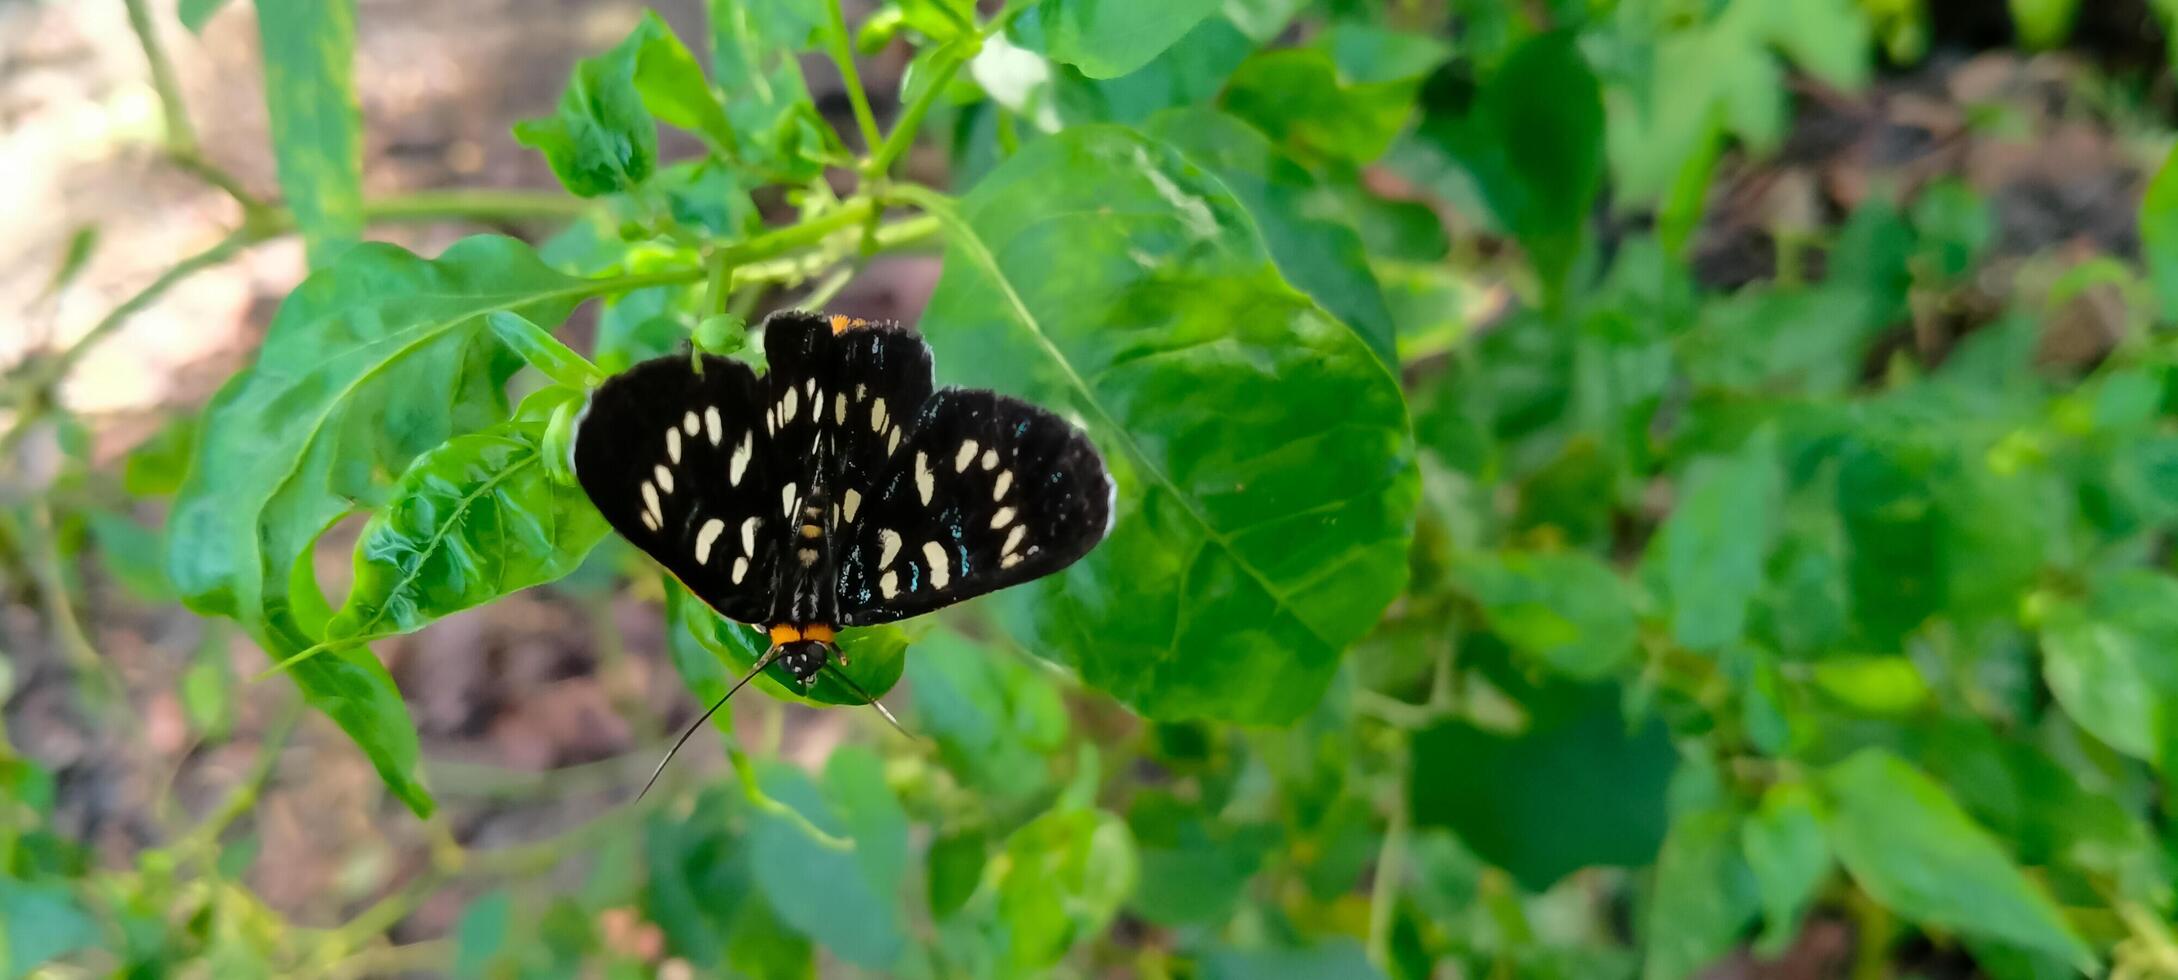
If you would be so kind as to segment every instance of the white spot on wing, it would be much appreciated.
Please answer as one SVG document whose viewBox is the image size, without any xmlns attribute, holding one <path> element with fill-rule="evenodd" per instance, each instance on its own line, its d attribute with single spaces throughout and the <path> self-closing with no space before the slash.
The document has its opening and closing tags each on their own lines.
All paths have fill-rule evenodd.
<svg viewBox="0 0 2178 980">
<path fill-rule="evenodd" d="M 723 533 L 725 526 L 723 521 L 715 518 L 706 521 L 702 526 L 696 539 L 694 554 L 699 565 L 706 564 L 716 539 Z"/>
<path fill-rule="evenodd" d="M 693 411 L 689 411 L 684 414 L 682 426 L 687 435 L 693 437 L 698 431 L 699 423 L 697 415 Z"/>
<path fill-rule="evenodd" d="M 811 567 L 816 561 L 818 554 L 815 550 L 809 549 L 798 549 L 798 557 L 801 565 L 805 568 Z"/>
<path fill-rule="evenodd" d="M 984 450 L 981 460 L 981 465 L 983 469 L 987 471 L 995 468 L 998 462 L 998 457 L 995 448 Z"/>
<path fill-rule="evenodd" d="M 741 527 L 741 539 L 744 553 L 753 557 L 755 539 L 754 535 L 761 522 L 760 517 L 750 517 L 744 521 Z"/>
<path fill-rule="evenodd" d="M 663 518 L 657 489 L 650 481 L 646 480 L 641 484 L 641 494 L 644 500 L 646 514 L 654 525 L 662 525 Z"/>
<path fill-rule="evenodd" d="M 1009 553 L 1002 556 L 1000 563 L 1002 569 L 1010 569 L 1019 563 L 1022 559 L 1022 555 Z"/>
<path fill-rule="evenodd" d="M 797 485 L 790 482 L 782 488 L 783 515 L 789 517 L 793 516 Z"/>
<path fill-rule="evenodd" d="M 921 501 L 927 506 L 931 502 L 934 492 L 934 475 L 929 468 L 926 454 L 918 450 L 916 457 L 915 471 L 917 486 Z"/>
<path fill-rule="evenodd" d="M 956 455 L 956 472 L 964 472 L 970 461 L 975 457 L 978 446 L 976 440 L 969 439 L 963 441 Z"/>
<path fill-rule="evenodd" d="M 871 428 L 873 432 L 882 432 L 885 426 L 886 407 L 884 398 L 879 397 L 872 403 L 871 412 Z"/>
<path fill-rule="evenodd" d="M 646 528 L 654 532 L 660 529 L 659 520 L 646 510 L 641 515 L 641 519 Z"/>
<path fill-rule="evenodd" d="M 1004 527 L 1011 522 L 1016 513 L 1015 507 L 1007 506 L 999 509 L 994 515 L 990 523 L 991 529 L 996 530 Z"/>
<path fill-rule="evenodd" d="M 900 429 L 894 428 L 890 434 L 887 449 L 888 456 L 892 453 L 896 451 L 900 440 Z"/>
<path fill-rule="evenodd" d="M 932 541 L 924 544 L 922 553 L 929 567 L 931 584 L 934 589 L 944 589 L 949 582 L 948 556 L 939 542 Z"/>
<path fill-rule="evenodd" d="M 1013 479 L 1012 473 L 1010 469 L 1000 473 L 994 485 L 993 500 L 995 501 L 1003 498 L 1010 487 Z"/>
<path fill-rule="evenodd" d="M 1025 524 L 1015 525 L 1009 533 L 1002 547 L 1002 552 L 1009 557 L 1014 557 L 1013 555 L 1024 536 L 1027 529 Z"/>
<path fill-rule="evenodd" d="M 812 377 L 806 380 L 805 389 L 814 405 L 821 400 L 816 398 L 816 379 Z"/>
<path fill-rule="evenodd" d="M 654 478 L 661 491 L 665 494 L 671 494 L 674 490 L 674 483 L 671 470 L 662 464 L 654 465 Z"/>
<path fill-rule="evenodd" d="M 844 425 L 846 421 L 846 395 L 842 392 L 835 392 L 835 424 Z"/>
<path fill-rule="evenodd" d="M 745 576 L 749 563 L 746 557 L 737 557 L 733 566 L 731 580 L 734 584 L 740 584 Z"/>
<path fill-rule="evenodd" d="M 880 578 L 878 583 L 881 593 L 885 599 L 893 599 L 897 594 L 897 572 L 887 571 Z"/>
<path fill-rule="evenodd" d="M 780 407 L 780 416 L 781 424 L 791 423 L 794 419 L 797 411 L 797 391 L 790 386 L 781 402 Z"/>
<path fill-rule="evenodd" d="M 681 460 L 682 455 L 681 434 L 680 429 L 676 426 L 669 426 L 666 432 L 666 441 L 668 457 L 673 464 L 677 465 Z"/>
<path fill-rule="evenodd" d="M 731 456 L 729 472 L 730 486 L 737 486 L 741 481 L 753 454 L 753 430 L 745 434 L 744 438 Z"/>
<path fill-rule="evenodd" d="M 858 383 L 855 390 L 855 397 L 858 402 L 862 400 L 866 397 L 866 384 Z"/>
<path fill-rule="evenodd" d="M 708 439 L 713 446 L 719 445 L 723 440 L 722 421 L 721 416 L 716 406 L 707 406 L 704 411 L 704 420 L 706 432 Z"/>
<path fill-rule="evenodd" d="M 858 510 L 861 496 L 857 490 L 851 488 L 845 491 L 843 516 L 846 522 L 852 523 Z"/>
<path fill-rule="evenodd" d="M 901 546 L 901 538 L 897 533 L 889 529 L 881 529 L 879 533 L 881 545 L 881 554 L 879 564 L 880 569 L 888 567 L 896 556 Z"/>
</svg>

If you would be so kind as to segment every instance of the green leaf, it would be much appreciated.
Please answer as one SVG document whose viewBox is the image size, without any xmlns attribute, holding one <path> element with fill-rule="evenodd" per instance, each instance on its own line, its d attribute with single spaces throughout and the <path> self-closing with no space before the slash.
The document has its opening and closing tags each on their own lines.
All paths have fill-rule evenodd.
<svg viewBox="0 0 2178 980">
<path fill-rule="evenodd" d="M 977 645 L 949 631 L 937 631 L 923 638 L 906 670 L 914 693 L 912 730 L 936 741 L 940 760 L 968 786 L 979 790 L 993 810 L 1030 804 L 1051 790 L 1051 756 L 1063 748 L 1070 728 L 1065 706 L 1056 688 L 1023 658 Z"/>
<path fill-rule="evenodd" d="M 2115 749 L 2163 768 L 2171 764 L 2178 744 L 2178 648 L 2178 578 L 2145 569 L 2129 569 L 2097 577 L 2085 602 L 2060 602 L 2048 610 L 2041 627 L 2043 675 L 2058 702 L 2078 725 Z"/>
<path fill-rule="evenodd" d="M 768 639 L 759 628 L 726 620 L 673 582 L 669 582 L 667 608 L 675 660 L 694 693 L 707 704 L 724 695 L 732 682 L 747 672 L 769 647 Z M 898 627 L 884 626 L 851 630 L 840 635 L 837 643 L 850 662 L 841 669 L 872 697 L 882 698 L 900 680 L 908 640 Z M 827 671 L 805 690 L 782 666 L 776 664 L 750 685 L 778 698 L 820 704 L 862 706 L 865 700 Z"/>
<path fill-rule="evenodd" d="M 515 420 L 472 435 L 459 436 L 416 459 L 393 488 L 393 496 L 366 524 L 355 549 L 353 586 L 343 606 L 326 627 L 327 640 L 372 639 L 417 630 L 435 619 L 571 573 L 609 528 L 579 488 L 552 481 L 540 453 L 544 424 Z"/>
<path fill-rule="evenodd" d="M 1779 782 L 1765 792 L 1760 808 L 1740 827 L 1740 846 L 1755 880 L 1766 924 L 1755 951 L 1770 959 L 1782 955 L 1798 934 L 1801 920 L 1830 871 L 1833 861 L 1813 793 L 1804 784 Z"/>
<path fill-rule="evenodd" d="M 1284 980 L 1380 980 L 1385 975 L 1370 963 L 1367 953 L 1356 940 L 1341 937 L 1305 947 L 1289 948 L 1242 949 L 1219 948 L 1209 951 L 1201 961 L 1201 977 L 1205 980 L 1248 980 L 1252 978 L 1275 977 Z"/>
<path fill-rule="evenodd" d="M 1883 749 L 1866 749 L 1824 771 L 1820 781 L 1832 847 L 1855 880 L 1878 902 L 1917 922 L 2054 954 L 2084 968 L 2095 959 L 2046 893 L 2022 873 L 1993 838 L 1967 816 L 1939 785 Z"/>
<path fill-rule="evenodd" d="M 1084 418 L 1118 483 L 1117 522 L 1108 540 L 1065 574 L 1014 591 L 1011 624 L 1028 649 L 1072 663 L 1086 681 L 1156 718 L 1215 717 L 1260 723 L 1293 719 L 1317 701 L 1342 651 L 1367 631 L 1401 587 L 1416 492 L 1411 438 L 1397 381 L 1360 339 L 1282 281 L 1241 208 L 1219 183 L 1173 151 L 1121 129 L 1082 126 L 1031 144 L 985 179 L 955 210 L 929 200 L 950 233 L 945 271 L 921 322 L 948 380 L 1024 394 Z M 1290 411 L 1299 403 L 1340 406 L 1335 415 Z"/>
<path fill-rule="evenodd" d="M 162 539 L 160 534 L 121 514 L 105 510 L 92 510 L 86 516 L 88 529 L 101 554 L 106 570 L 133 595 L 147 602 L 170 602 L 175 598 L 172 586 L 167 581 L 162 562 Z"/>
<path fill-rule="evenodd" d="M 1593 865 L 1641 866 L 1651 861 L 1666 834 L 1665 795 L 1677 758 L 1665 727 L 1653 719 L 1631 728 L 1619 710 L 1615 687 L 1557 686 L 1522 700 L 1533 714 L 1526 731 L 1506 736 L 1455 720 L 1416 734 L 1411 755 L 1410 804 L 1417 826 L 1448 826 L 1478 855 L 1508 871 L 1527 888 L 1540 891 L 1575 870 Z"/>
<path fill-rule="evenodd" d="M 994 940 L 1015 968 L 1000 975 L 1039 975 L 1057 962 L 1075 942 L 1101 932 L 1136 885 L 1138 868 L 1134 844 L 1124 821 L 1107 812 L 1077 806 L 1051 809 L 1011 834 L 987 878 L 1001 932 Z"/>
<path fill-rule="evenodd" d="M 1480 607 L 1492 631 L 1514 648 L 1573 678 L 1598 679 L 1611 673 L 1636 654 L 1637 626 L 1627 585 L 1613 569 L 1582 553 L 1528 554 L 1509 552 L 1496 555 L 1476 555 L 1460 564 L 1455 573 Z"/>
<path fill-rule="evenodd" d="M 1115 3 L 1104 0 L 1046 0 L 1030 7 L 1010 25 L 1009 34 L 1024 48 L 1041 52 L 1053 60 L 1075 66 L 1090 79 L 1104 79 L 1126 75 L 1144 66 L 1219 8 L 1219 0 L 1167 0 L 1157 3 Z"/>
<path fill-rule="evenodd" d="M 1223 17 L 1208 17 L 1199 23 L 1177 42 L 1136 71 L 1116 78 L 1093 79 L 1068 66 L 1052 67 L 1038 58 L 1024 69 L 1050 71 L 1051 89 L 1061 118 L 1067 123 L 1112 122 L 1139 124 L 1161 110 L 1212 102 L 1235 69 L 1248 57 L 1253 45 Z M 1010 99 L 1008 108 L 1025 107 L 1021 99 Z"/>
<path fill-rule="evenodd" d="M 169 420 L 153 435 L 130 451 L 123 465 L 123 488 L 132 496 L 153 497 L 170 495 L 179 490 L 186 476 L 197 443 L 200 420 L 195 415 L 181 415 Z"/>
<path fill-rule="evenodd" d="M 282 194 L 306 243 L 313 268 L 323 268 L 360 237 L 363 225 L 361 184 L 362 122 L 354 79 L 355 41 L 355 0 L 312 2 L 261 0 L 256 4 L 268 116 Z"/>
<path fill-rule="evenodd" d="M 1466 173 L 1499 225 L 1519 240 L 1550 296 L 1556 297 L 1586 240 L 1590 214 L 1600 188 L 1604 161 L 1604 115 L 1599 83 L 1569 32 L 1544 34 L 1524 42 L 1478 90 L 1433 101 L 1415 136 Z"/>
<path fill-rule="evenodd" d="M 1283 276 L 1351 328 L 1389 365 L 1397 365 L 1392 317 L 1358 233 L 1348 225 L 1321 216 L 1323 194 L 1312 175 L 1279 153 L 1262 135 L 1232 117 L 1208 109 L 1194 108 L 1163 112 L 1143 129 L 1182 151 L 1191 161 L 1210 170 L 1246 208 Z"/>
<path fill-rule="evenodd" d="M 28 975 L 37 967 L 68 953 L 99 946 L 102 938 L 96 922 L 85 913 L 67 887 L 54 883 L 28 883 L 0 874 L 0 975 L 12 978 Z"/>
<path fill-rule="evenodd" d="M 846 838 L 846 846 L 810 835 L 801 823 L 767 810 L 756 811 L 748 842 L 756 882 L 782 920 L 845 961 L 879 971 L 891 964 L 905 946 L 899 898 L 909 830 L 905 817 L 883 783 L 880 761 L 866 749 L 850 745 L 835 752 L 827 765 L 823 790 L 796 768 L 779 762 L 759 765 L 763 791 L 833 838 Z"/>
<path fill-rule="evenodd" d="M 1697 810 L 1676 818 L 1657 857 L 1653 896 L 1646 914 L 1644 980 L 1679 980 L 1692 976 L 1723 954 L 1758 911 L 1754 881 L 1739 853 L 1736 816 L 1729 811 Z"/>
<path fill-rule="evenodd" d="M 794 182 L 818 175 L 825 161 L 842 155 L 836 138 L 815 107 L 799 67 L 797 55 L 819 48 L 829 25 L 823 0 L 706 0 L 711 27 L 713 73 L 721 89 L 735 94 L 726 107 L 731 125 L 739 138 L 741 162 Z"/>
<path fill-rule="evenodd" d="M 1150 922 L 1167 926 L 1195 925 L 1216 927 L 1232 915 L 1248 883 L 1280 841 L 1276 827 L 1217 819 L 1217 815 L 1160 790 L 1143 790 L 1128 810 L 1128 825 L 1138 845 L 1141 882 L 1128 904 L 1130 909 Z"/>
<path fill-rule="evenodd" d="M 2174 147 L 2157 170 L 2146 189 L 2140 209 L 2139 224 L 2143 257 L 2148 277 L 2161 304 L 2160 321 L 2165 322 L 2178 321 L 2178 147 Z"/>
<path fill-rule="evenodd" d="M 1367 163 L 1382 156 L 1413 114 L 1417 79 L 1375 83 L 1344 80 L 1331 52 L 1313 48 L 1288 48 L 1259 52 L 1240 65 L 1228 82 L 1222 100 L 1224 108 L 1262 131 L 1301 159 Z"/>
<path fill-rule="evenodd" d="M 1762 586 L 1764 566 L 1775 535 L 1782 494 L 1782 477 L 1772 439 L 1757 435 L 1734 456 L 1699 458 L 1686 470 L 1675 507 L 1654 540 L 1650 560 L 1659 562 L 1670 605 L 1673 634 L 1678 643 L 1695 650 L 1714 651 L 1741 638 L 1751 601 Z"/>
<path fill-rule="evenodd" d="M 207 409 L 193 467 L 169 514 L 167 574 L 192 610 L 239 619 L 277 660 L 314 645 L 330 612 L 311 580 L 308 551 L 326 528 L 358 506 L 385 499 L 389 481 L 419 453 L 507 416 L 502 384 L 516 364 L 481 328 L 485 313 L 515 310 L 537 322 L 558 323 L 576 300 L 602 287 L 551 271 L 517 240 L 481 236 L 457 243 L 434 261 L 383 244 L 360 245 L 302 283 L 278 309 L 254 364 L 225 384 Z M 316 703 L 329 707 L 411 806 L 428 809 L 428 798 L 413 780 L 414 731 L 384 669 L 366 651 L 350 650 L 298 664 L 294 677 Z"/>
<path fill-rule="evenodd" d="M 547 331 L 517 314 L 506 311 L 496 311 L 485 316 L 493 334 L 526 362 L 558 384 L 580 391 L 593 387 L 603 380 L 604 374 L 586 359 L 560 342 Z"/>
<path fill-rule="evenodd" d="M 187 30 L 193 33 L 201 33 L 203 26 L 226 4 L 228 0 L 180 0 L 178 7 L 178 18 Z"/>
<path fill-rule="evenodd" d="M 928 869 L 927 898 L 932 917 L 939 922 L 947 919 L 962 908 L 977 890 L 988 858 L 989 843 L 987 834 L 979 828 L 950 833 L 933 840 L 924 862 Z"/>
<path fill-rule="evenodd" d="M 551 117 L 519 121 L 512 130 L 517 141 L 542 153 L 562 186 L 579 197 L 592 197 L 629 190 L 649 178 L 657 163 L 657 132 L 652 113 L 647 109 L 637 78 L 655 14 L 649 14 L 622 43 L 602 55 L 579 60 Z"/>
</svg>

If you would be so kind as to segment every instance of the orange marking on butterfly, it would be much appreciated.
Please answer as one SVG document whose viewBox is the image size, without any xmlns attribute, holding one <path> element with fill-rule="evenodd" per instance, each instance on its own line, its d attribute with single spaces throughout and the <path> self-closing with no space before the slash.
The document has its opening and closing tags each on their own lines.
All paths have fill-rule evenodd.
<svg viewBox="0 0 2178 980">
<path fill-rule="evenodd" d="M 868 326 L 870 321 L 860 318 L 853 318 L 843 315 L 834 314 L 830 318 L 830 323 L 833 333 L 838 334 L 851 329 Z"/>
<path fill-rule="evenodd" d="M 803 626 L 781 623 L 771 625 L 768 629 L 770 639 L 773 645 L 777 645 L 804 640 L 830 643 L 836 636 L 835 628 L 829 625 L 817 624 Z"/>
</svg>

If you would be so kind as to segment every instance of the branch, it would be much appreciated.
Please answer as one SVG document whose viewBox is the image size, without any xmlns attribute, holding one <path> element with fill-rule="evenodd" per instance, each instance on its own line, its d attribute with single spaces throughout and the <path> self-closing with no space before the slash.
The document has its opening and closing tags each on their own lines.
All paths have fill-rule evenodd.
<svg viewBox="0 0 2178 980">
<path fill-rule="evenodd" d="M 865 153 L 871 152 L 880 143 L 880 137 L 868 99 L 853 58 L 853 54 L 845 23 L 841 0 L 829 0 L 827 6 L 831 24 L 829 53 L 839 70 L 862 137 Z"/>
</svg>

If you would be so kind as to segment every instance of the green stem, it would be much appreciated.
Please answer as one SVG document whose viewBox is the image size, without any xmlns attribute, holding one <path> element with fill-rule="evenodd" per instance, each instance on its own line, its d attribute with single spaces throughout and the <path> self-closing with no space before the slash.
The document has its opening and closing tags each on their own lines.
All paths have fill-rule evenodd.
<svg viewBox="0 0 2178 980">
<path fill-rule="evenodd" d="M 723 248 L 712 251 L 707 259 L 708 279 L 705 301 L 702 309 L 706 316 L 725 313 L 731 293 L 730 287 L 734 266 Z"/>
<path fill-rule="evenodd" d="M 738 781 L 748 802 L 762 811 L 788 821 L 819 845 L 830 850 L 851 852 L 854 846 L 852 841 L 834 836 L 817 826 L 798 810 L 769 796 L 761 787 L 746 753 L 729 741 L 727 750 Z"/>
<path fill-rule="evenodd" d="M 178 156 L 194 156 L 198 147 L 197 136 L 189 119 L 177 79 L 158 39 L 155 25 L 145 0 L 124 0 L 132 29 L 136 35 L 148 63 L 154 89 L 161 104 L 167 149 Z"/>
<path fill-rule="evenodd" d="M 941 95 L 964 62 L 957 54 L 943 53 L 934 59 L 936 63 L 933 75 L 914 101 L 906 106 L 894 123 L 893 128 L 872 156 L 865 168 L 866 179 L 877 180 L 884 178 L 892 166 L 909 148 L 926 114 Z"/>
<path fill-rule="evenodd" d="M 852 46 L 846 28 L 841 0 L 828 0 L 827 7 L 831 25 L 828 49 L 839 70 L 864 142 L 865 152 L 878 145 L 880 137 L 868 99 L 853 58 Z"/>
<path fill-rule="evenodd" d="M 594 209 L 590 202 L 560 194 L 519 190 L 479 188 L 414 191 L 364 202 L 363 212 L 367 220 L 388 221 L 443 220 L 453 218 L 484 220 L 568 220 L 583 216 Z"/>
<path fill-rule="evenodd" d="M 280 755 L 301 717 L 300 703 L 288 706 L 261 738 L 256 759 L 250 772 L 202 822 L 185 834 L 177 844 L 176 850 L 182 854 L 216 852 L 218 840 L 228 826 L 258 803 L 264 786 L 276 770 Z"/>
<path fill-rule="evenodd" d="M 1394 766 L 1390 801 L 1385 805 L 1389 815 L 1387 829 L 1375 866 L 1371 889 L 1367 953 L 1371 961 L 1388 974 L 1392 972 L 1391 934 L 1398 897 L 1400 879 L 1404 872 L 1408 832 L 1407 775 L 1409 745 L 1407 738 L 1402 734 L 1393 757 Z"/>
</svg>

